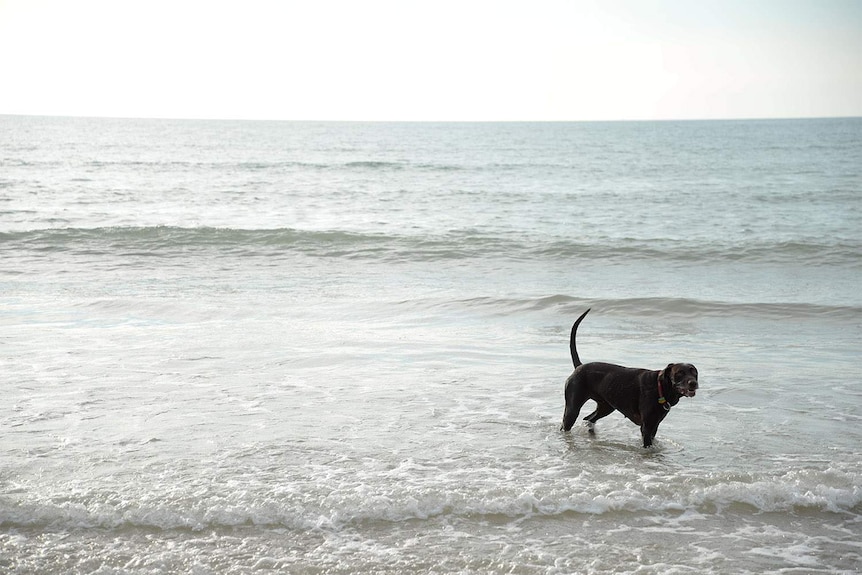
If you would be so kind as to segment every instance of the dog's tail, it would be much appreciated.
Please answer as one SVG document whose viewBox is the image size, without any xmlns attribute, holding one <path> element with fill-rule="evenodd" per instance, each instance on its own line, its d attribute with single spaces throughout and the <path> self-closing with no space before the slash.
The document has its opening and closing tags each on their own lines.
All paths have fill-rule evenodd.
<svg viewBox="0 0 862 575">
<path fill-rule="evenodd" d="M 587 309 L 574 323 L 572 327 L 570 338 L 570 350 L 575 369 L 582 364 L 577 352 L 576 345 L 576 332 L 579 325 L 586 315 L 589 313 L 590 309 Z"/>
</svg>

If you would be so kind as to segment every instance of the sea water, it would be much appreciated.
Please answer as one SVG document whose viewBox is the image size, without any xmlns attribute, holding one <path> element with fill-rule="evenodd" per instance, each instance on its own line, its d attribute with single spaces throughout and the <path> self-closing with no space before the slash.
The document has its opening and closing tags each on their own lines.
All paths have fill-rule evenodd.
<svg viewBox="0 0 862 575">
<path fill-rule="evenodd" d="M 508 573 L 531 574 L 612 573 L 857 573 L 862 559 L 862 119 L 601 123 L 316 123 L 5 117 L 0 117 L 0 567 L 3 573 Z M 573 369 L 567 344 L 572 321 L 589 307 L 578 337 L 579 357 L 653 369 L 683 360 L 699 367 L 701 389 L 670 410 L 651 449 L 641 447 L 640 430 L 617 412 L 599 422 L 592 437 L 579 422 L 571 433 L 560 432 L 564 381 Z"/>
</svg>

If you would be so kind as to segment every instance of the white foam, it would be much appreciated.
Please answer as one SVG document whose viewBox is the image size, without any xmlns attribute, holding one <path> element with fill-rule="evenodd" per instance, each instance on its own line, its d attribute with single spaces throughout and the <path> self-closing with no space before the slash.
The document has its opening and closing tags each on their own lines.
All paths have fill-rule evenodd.
<svg viewBox="0 0 862 575">
<path fill-rule="evenodd" d="M 569 477 L 543 473 L 519 475 L 492 468 L 432 472 L 434 468 L 408 461 L 386 472 L 385 478 L 371 470 L 310 469 L 312 476 L 293 486 L 289 477 L 282 485 L 254 482 L 218 485 L 203 480 L 137 483 L 100 489 L 70 483 L 55 490 L 19 485 L 0 501 L 0 522 L 7 525 L 61 528 L 117 528 L 124 525 L 140 527 L 202 529 L 246 524 L 336 530 L 368 522 L 394 523 L 440 517 L 467 517 L 498 516 L 510 518 L 555 517 L 569 514 L 592 515 L 627 513 L 671 513 L 688 519 L 745 506 L 756 512 L 785 512 L 806 511 L 856 515 L 862 502 L 862 490 L 856 473 L 795 471 L 779 474 L 719 474 L 678 476 L 649 473 L 620 478 L 614 473 L 583 473 Z"/>
</svg>

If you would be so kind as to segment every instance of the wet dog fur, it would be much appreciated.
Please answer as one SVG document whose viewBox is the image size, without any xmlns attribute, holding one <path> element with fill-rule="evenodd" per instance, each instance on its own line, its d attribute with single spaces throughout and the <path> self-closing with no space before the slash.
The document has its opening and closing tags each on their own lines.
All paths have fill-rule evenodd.
<svg viewBox="0 0 862 575">
<path fill-rule="evenodd" d="M 576 421 L 585 402 L 592 398 L 597 404 L 596 410 L 584 418 L 593 434 L 595 422 L 617 410 L 634 423 L 640 426 L 644 447 L 651 446 L 659 425 L 667 415 L 671 407 L 676 405 L 681 397 L 694 397 L 698 388 L 698 372 L 694 365 L 686 363 L 670 363 L 662 370 L 651 370 L 627 367 L 601 362 L 581 363 L 576 348 L 576 334 L 578 326 L 590 310 L 588 309 L 573 324 L 570 337 L 570 350 L 575 369 L 566 381 L 564 393 L 565 407 L 561 429 L 568 432 Z"/>
</svg>

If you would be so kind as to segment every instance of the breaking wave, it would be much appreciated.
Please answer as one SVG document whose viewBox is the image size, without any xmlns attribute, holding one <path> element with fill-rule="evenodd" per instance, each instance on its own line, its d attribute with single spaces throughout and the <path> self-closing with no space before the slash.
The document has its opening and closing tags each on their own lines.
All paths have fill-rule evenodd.
<svg viewBox="0 0 862 575">
<path fill-rule="evenodd" d="M 645 477 L 643 482 L 620 489 L 617 481 L 597 481 L 595 477 L 575 476 L 567 479 L 526 481 L 492 490 L 483 490 L 458 475 L 441 474 L 439 478 L 417 482 L 408 461 L 400 485 L 375 491 L 374 485 L 385 486 L 361 473 L 320 480 L 320 486 L 300 491 L 253 483 L 242 490 L 214 490 L 200 480 L 177 484 L 155 482 L 151 487 L 136 487 L 148 491 L 131 498 L 119 492 L 93 490 L 37 495 L 31 490 L 30 500 L 14 501 L 0 497 L 0 525 L 5 528 L 98 529 L 148 528 L 196 530 L 247 525 L 296 529 L 340 530 L 371 522 L 395 523 L 444 517 L 472 519 L 499 517 L 510 520 L 575 515 L 620 515 L 688 512 L 698 514 L 799 512 L 853 515 L 862 512 L 862 491 L 855 473 L 833 469 L 821 471 L 797 470 L 771 475 L 754 473 L 742 476 L 729 473 L 685 477 L 687 489 L 682 493 L 669 483 Z"/>
</svg>

